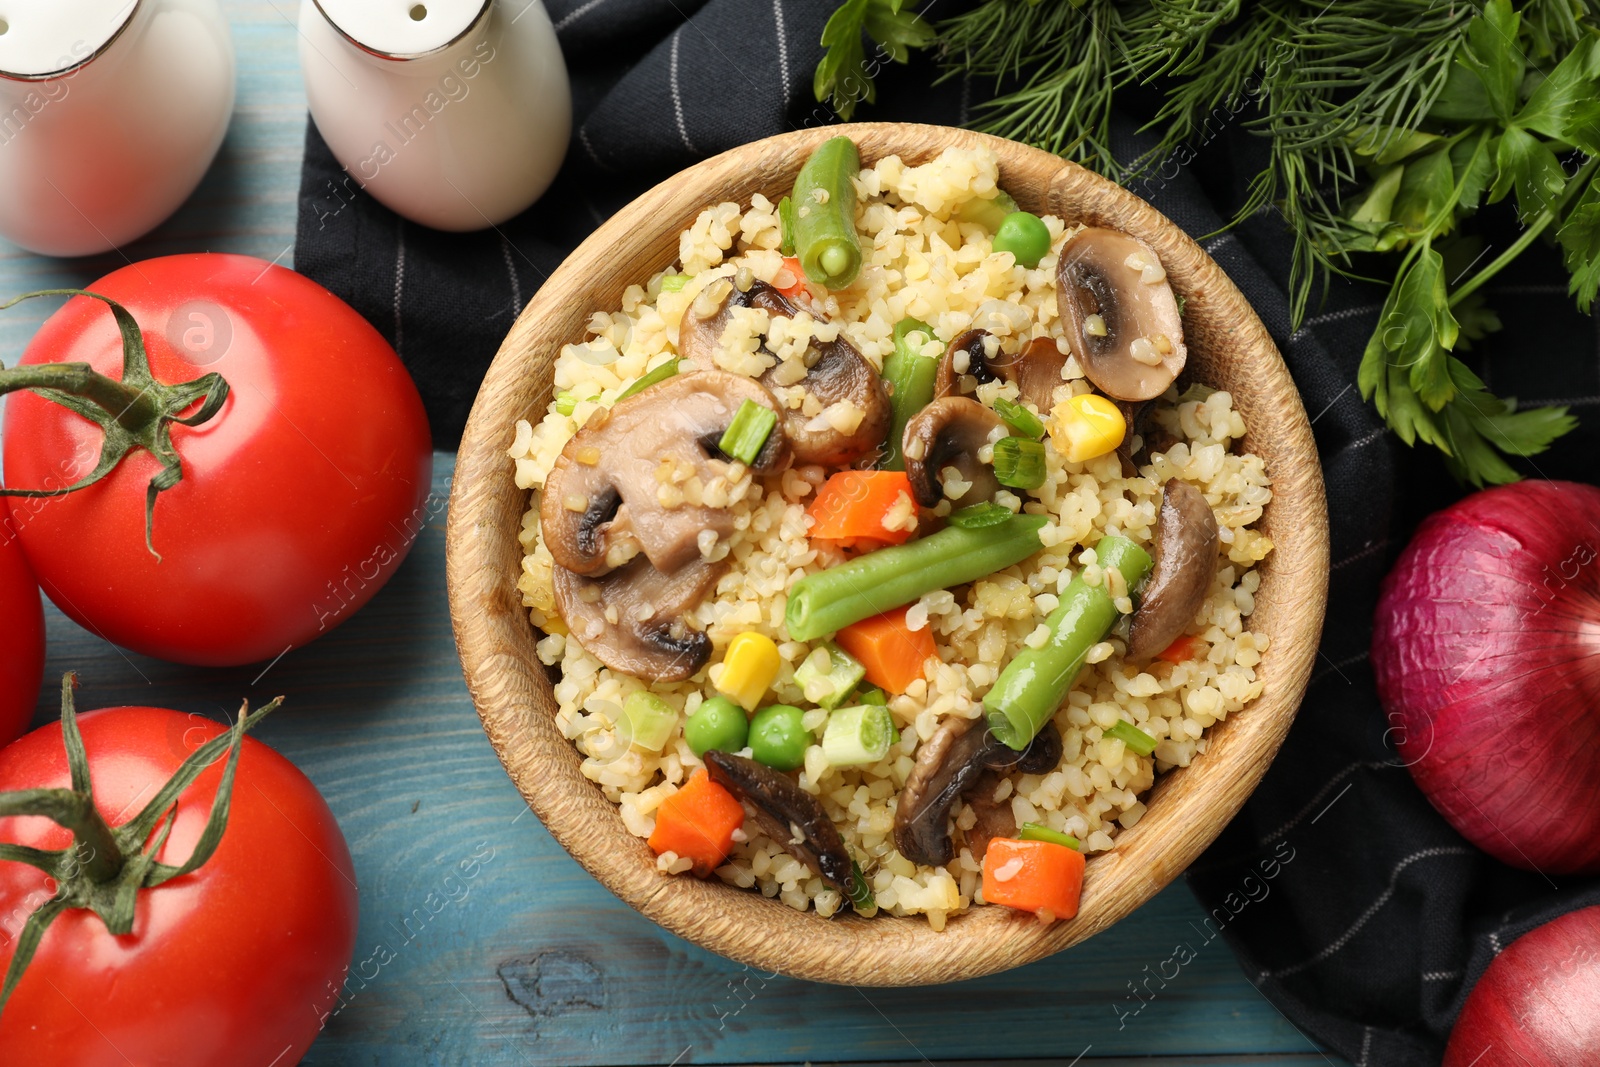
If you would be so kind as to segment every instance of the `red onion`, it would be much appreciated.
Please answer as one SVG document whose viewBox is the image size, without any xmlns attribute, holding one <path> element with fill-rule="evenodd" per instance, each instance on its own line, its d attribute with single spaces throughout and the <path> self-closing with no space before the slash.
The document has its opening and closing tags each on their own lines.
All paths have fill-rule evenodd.
<svg viewBox="0 0 1600 1067">
<path fill-rule="evenodd" d="M 1493 961 L 1471 991 L 1450 1037 L 1442 1067 L 1575 1067 L 1600 1063 L 1600 907 L 1587 907 L 1546 923 L 1513 942 Z"/>
<path fill-rule="evenodd" d="M 1600 872 L 1600 654 L 1600 488 L 1567 482 L 1526 481 L 1477 493 L 1427 518 L 1383 584 L 1371 653 L 1379 689 L 1401 756 L 1432 805 L 1468 840 L 1509 865 L 1551 873 Z"/>
</svg>

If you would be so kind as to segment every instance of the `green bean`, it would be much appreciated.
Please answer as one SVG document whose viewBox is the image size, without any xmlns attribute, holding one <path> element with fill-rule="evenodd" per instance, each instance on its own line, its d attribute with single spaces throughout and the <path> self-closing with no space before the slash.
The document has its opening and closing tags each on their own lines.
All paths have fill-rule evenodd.
<svg viewBox="0 0 1600 1067">
<path fill-rule="evenodd" d="M 1017 751 L 1023 750 L 1057 711 L 1074 682 L 1091 647 L 1105 638 L 1120 615 L 1107 586 L 1112 568 L 1120 572 L 1130 593 L 1143 581 L 1153 562 L 1147 553 L 1133 542 L 1118 536 L 1106 536 L 1096 546 L 1097 564 L 1106 575 L 1098 585 L 1090 586 L 1079 574 L 1061 595 L 1058 606 L 1045 621 L 1050 635 L 1042 648 L 1024 648 L 1005 668 L 983 701 L 990 730 L 999 740 Z"/>
<path fill-rule="evenodd" d="M 892 423 L 886 444 L 886 451 L 880 467 L 885 470 L 904 470 L 903 439 L 905 427 L 911 417 L 932 401 L 934 395 L 939 360 L 923 356 L 907 339 L 912 332 L 921 332 L 928 340 L 934 336 L 931 327 L 916 319 L 906 318 L 894 328 L 894 350 L 884 360 L 883 377 L 891 385 L 890 396 Z"/>
<path fill-rule="evenodd" d="M 792 640 L 808 641 L 917 599 L 926 593 L 974 581 L 1026 559 L 1041 548 L 1039 532 L 1048 520 L 1042 515 L 1018 515 L 997 526 L 974 530 L 950 527 L 902 545 L 883 548 L 833 568 L 803 578 L 790 590 L 786 612 L 787 629 Z"/>
<path fill-rule="evenodd" d="M 815 150 L 797 175 L 793 191 L 796 254 L 808 279 L 831 290 L 847 287 L 858 275 L 862 257 L 855 226 L 856 193 L 853 180 L 859 169 L 859 156 L 855 144 L 845 135 L 827 140 Z"/>
</svg>

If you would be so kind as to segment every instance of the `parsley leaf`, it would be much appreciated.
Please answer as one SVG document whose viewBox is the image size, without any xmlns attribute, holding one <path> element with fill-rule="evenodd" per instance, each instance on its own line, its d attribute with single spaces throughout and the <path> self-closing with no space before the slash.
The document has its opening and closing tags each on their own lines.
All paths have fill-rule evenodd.
<svg viewBox="0 0 1600 1067">
<path fill-rule="evenodd" d="M 1536 88 L 1515 118 L 1518 125 L 1580 148 L 1590 155 L 1600 154 L 1600 102 L 1595 98 L 1596 85 L 1600 80 L 1600 38 L 1588 37 L 1578 44 Z"/>
<path fill-rule="evenodd" d="M 1504 198 L 1511 189 L 1515 187 L 1518 211 L 1524 224 L 1532 223 L 1539 215 L 1559 203 L 1567 182 L 1567 177 L 1554 153 L 1548 146 L 1519 127 L 1511 126 L 1500 137 L 1496 160 L 1498 170 L 1489 197 L 1491 203 Z"/>
<path fill-rule="evenodd" d="M 831 15 L 824 27 L 820 42 L 827 50 L 814 75 L 813 88 L 816 100 L 829 102 L 841 119 L 849 121 L 859 101 L 876 102 L 875 75 L 884 58 L 900 63 L 908 62 L 910 49 L 927 47 L 935 41 L 935 31 L 914 12 L 905 8 L 906 0 L 846 0 Z M 877 45 L 877 53 L 870 61 L 867 57 L 863 39 L 864 33 Z"/>
<path fill-rule="evenodd" d="M 1576 297 L 1578 307 L 1585 313 L 1589 312 L 1600 289 L 1600 193 L 1594 185 L 1589 185 L 1557 233 L 1557 240 L 1564 252 L 1566 265 L 1572 276 L 1569 283 L 1569 292 Z"/>
<path fill-rule="evenodd" d="M 1510 122 L 1518 104 L 1518 93 L 1525 71 L 1526 60 L 1516 42 L 1521 17 L 1511 9 L 1510 0 L 1487 0 L 1480 15 L 1468 25 L 1459 61 L 1477 76 L 1484 86 L 1489 107 L 1495 117 L 1506 123 Z"/>
</svg>

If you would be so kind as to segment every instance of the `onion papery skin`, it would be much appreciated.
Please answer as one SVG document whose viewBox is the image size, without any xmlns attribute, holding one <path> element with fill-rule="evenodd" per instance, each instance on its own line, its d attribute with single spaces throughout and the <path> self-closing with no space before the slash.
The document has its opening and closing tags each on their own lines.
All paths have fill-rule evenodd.
<svg viewBox="0 0 1600 1067">
<path fill-rule="evenodd" d="M 1565 915 L 1539 927 L 1513 942 L 1493 961 L 1471 991 L 1450 1037 L 1442 1067 L 1589 1067 L 1600 1062 L 1600 907 L 1588 907 Z"/>
<path fill-rule="evenodd" d="M 1380 694 L 1400 756 L 1433 806 L 1469 841 L 1508 865 L 1548 873 L 1595 873 L 1600 866 L 1600 489 L 1572 482 L 1526 481 L 1477 493 L 1425 519 L 1384 583 L 1376 615 L 1371 657 Z"/>
</svg>

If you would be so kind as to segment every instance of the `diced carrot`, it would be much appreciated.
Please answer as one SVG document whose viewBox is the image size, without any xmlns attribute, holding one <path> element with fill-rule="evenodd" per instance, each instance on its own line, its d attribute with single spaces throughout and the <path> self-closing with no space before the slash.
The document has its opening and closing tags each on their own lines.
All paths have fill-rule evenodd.
<svg viewBox="0 0 1600 1067">
<path fill-rule="evenodd" d="M 1046 922 L 1073 918 L 1078 912 L 1086 861 L 1082 852 L 1048 841 L 993 838 L 990 842 L 983 861 L 982 895 L 985 901 L 1031 912 Z"/>
<path fill-rule="evenodd" d="M 1193 658 L 1201 645 L 1200 639 L 1191 635 L 1181 635 L 1171 643 L 1168 647 L 1158 654 L 1157 658 L 1173 664 L 1180 664 Z"/>
<path fill-rule="evenodd" d="M 907 475 L 900 471 L 866 471 L 850 470 L 833 474 L 819 491 L 808 512 L 814 522 L 809 532 L 810 539 L 830 542 L 840 546 L 872 548 L 902 543 L 910 538 L 915 529 L 916 512 Z"/>
<path fill-rule="evenodd" d="M 743 825 L 745 814 L 742 805 L 726 788 L 710 780 L 704 768 L 695 771 L 682 787 L 658 806 L 656 827 L 647 843 L 658 855 L 670 851 L 693 862 L 693 873 L 702 878 L 707 877 L 724 861 L 732 848 L 734 831 Z"/>
<path fill-rule="evenodd" d="M 785 257 L 782 261 L 782 265 L 775 279 L 775 286 L 784 296 L 792 298 L 805 290 L 806 280 L 802 264 L 797 257 Z M 788 284 L 783 284 L 785 272 L 790 280 Z"/>
<path fill-rule="evenodd" d="M 836 644 L 857 659 L 864 667 L 867 681 L 894 694 L 903 694 L 912 682 L 923 677 L 926 659 L 937 655 L 930 625 L 914 631 L 905 624 L 908 607 L 901 607 L 847 626 L 834 635 Z"/>
</svg>

